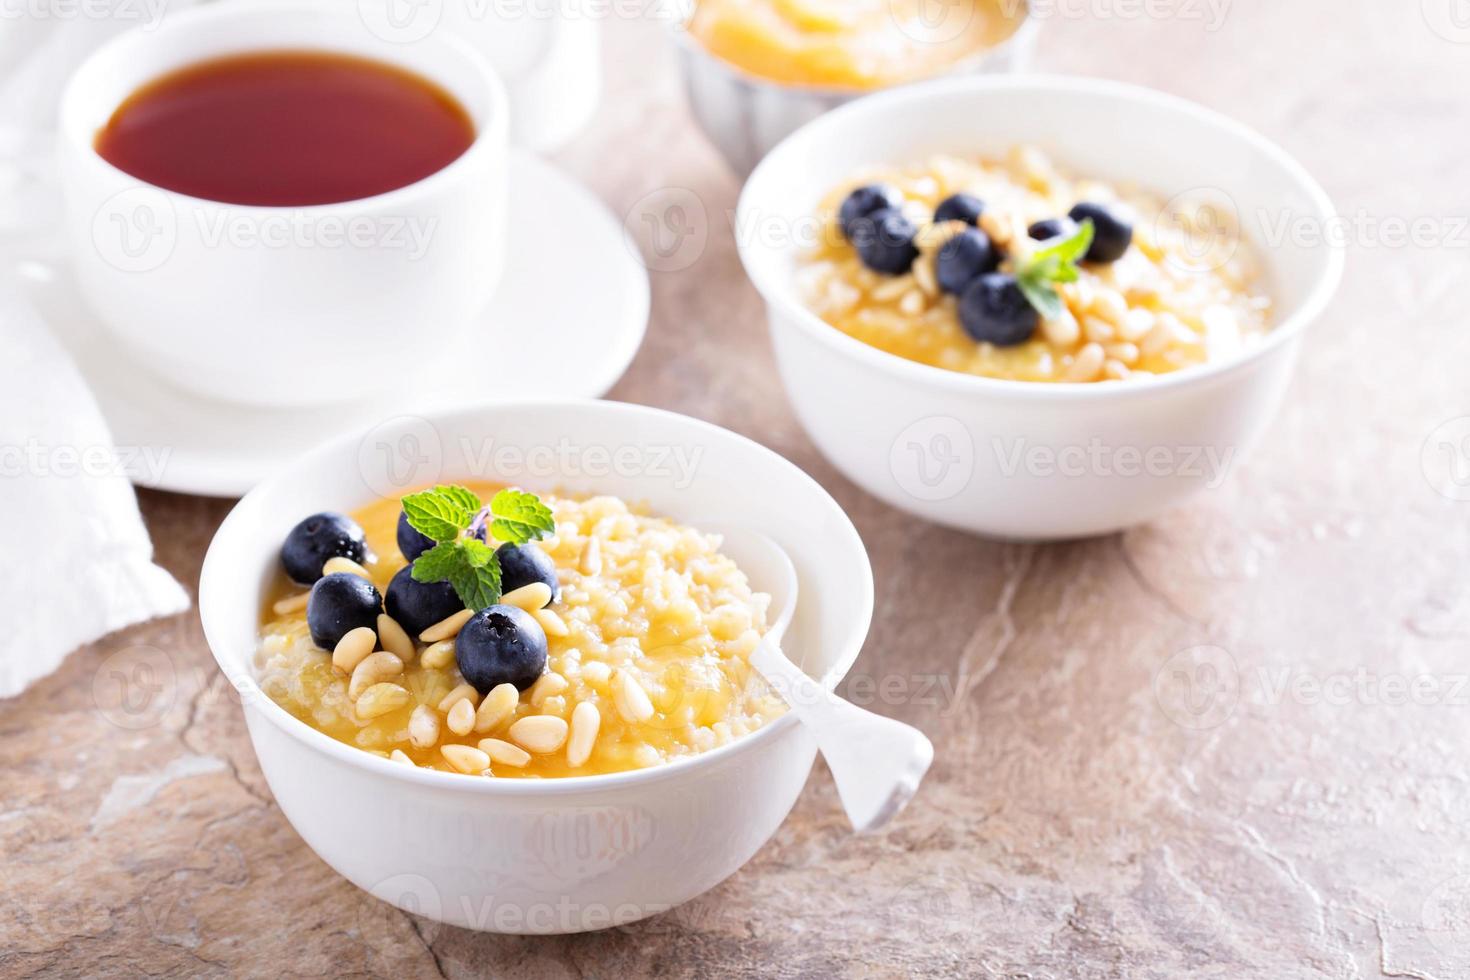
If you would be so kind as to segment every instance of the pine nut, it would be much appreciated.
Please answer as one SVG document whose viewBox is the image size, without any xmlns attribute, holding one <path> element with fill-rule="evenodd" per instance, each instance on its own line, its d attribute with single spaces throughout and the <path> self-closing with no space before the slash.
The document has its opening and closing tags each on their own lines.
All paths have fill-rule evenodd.
<svg viewBox="0 0 1470 980">
<path fill-rule="evenodd" d="M 432 643 L 456 637 L 462 628 L 474 614 L 470 609 L 464 609 L 429 627 L 420 634 L 420 640 L 426 643 Z"/>
<path fill-rule="evenodd" d="M 887 302 L 896 299 L 910 288 L 910 276 L 906 275 L 887 279 L 871 291 L 870 295 L 873 300 L 880 302 Z"/>
<path fill-rule="evenodd" d="M 428 748 L 438 743 L 440 736 L 440 723 L 438 714 L 430 706 L 421 704 L 414 708 L 409 720 L 408 729 L 410 743 L 417 748 Z"/>
<path fill-rule="evenodd" d="M 462 773 L 469 774 L 484 773 L 490 766 L 490 757 L 483 751 L 474 747 L 456 744 L 442 745 L 440 751 L 445 760 L 455 769 Z"/>
<path fill-rule="evenodd" d="M 478 744 L 481 751 L 485 752 L 492 762 L 517 767 L 524 767 L 531 759 L 530 754 L 523 749 L 506 741 L 494 738 L 481 739 Z"/>
<path fill-rule="evenodd" d="M 502 604 L 515 606 L 529 612 L 533 612 L 547 605 L 551 600 L 552 595 L 550 587 L 542 582 L 533 582 L 502 595 L 500 600 Z"/>
<path fill-rule="evenodd" d="M 404 668 L 403 661 L 393 654 L 386 651 L 380 651 L 363 659 L 353 670 L 348 687 L 348 696 L 350 700 L 357 700 L 369 688 L 401 673 Z"/>
<path fill-rule="evenodd" d="M 965 230 L 969 227 L 966 222 L 957 220 L 929 224 L 921 227 L 913 242 L 921 253 L 930 254 L 936 252 L 951 239 Z"/>
<path fill-rule="evenodd" d="M 1095 295 L 1095 291 L 1091 283 L 1086 279 L 1080 279 L 1075 282 L 1066 284 L 1074 298 L 1070 305 L 1079 313 L 1084 312 L 1090 308 Z"/>
<path fill-rule="evenodd" d="M 1139 343 L 1140 352 L 1142 356 L 1150 356 L 1160 353 L 1166 349 L 1172 341 L 1174 336 L 1171 324 L 1161 316 L 1155 320 L 1154 325 L 1149 332 Z"/>
<path fill-rule="evenodd" d="M 937 281 L 936 273 L 932 258 L 928 256 L 922 256 L 913 264 L 913 272 L 915 280 L 921 290 L 930 297 L 935 297 L 939 295 L 939 287 Z"/>
<path fill-rule="evenodd" d="M 1086 315 L 1081 319 L 1082 331 L 1087 340 L 1092 342 L 1103 343 L 1111 342 L 1115 336 L 1115 329 L 1112 324 L 1094 315 Z"/>
<path fill-rule="evenodd" d="M 272 607 L 273 613 L 278 616 L 285 616 L 305 609 L 309 601 L 310 593 L 306 592 L 298 595 L 287 597 L 276 602 Z"/>
<path fill-rule="evenodd" d="M 390 760 L 396 762 L 412 766 L 416 766 L 412 759 L 405 753 L 402 750 L 394 749 L 389 756 Z"/>
<path fill-rule="evenodd" d="M 1149 309 L 1138 309 L 1130 309 L 1120 325 L 1118 333 L 1121 340 L 1128 342 L 1138 342 L 1154 328 L 1156 318 Z"/>
<path fill-rule="evenodd" d="M 627 721 L 636 723 L 645 721 L 653 715 L 654 709 L 648 695 L 636 678 L 625 670 L 619 670 L 613 679 L 613 688 L 614 702 L 619 714 Z"/>
<path fill-rule="evenodd" d="M 996 209 L 988 208 L 981 213 L 977 223 L 983 232 L 998 245 L 1004 245 L 1011 240 L 1013 230 L 1009 220 Z"/>
<path fill-rule="evenodd" d="M 568 732 L 568 723 L 559 717 L 544 715 L 535 715 L 520 719 L 511 726 L 508 733 L 510 739 L 528 751 L 541 754 L 554 752 L 565 742 Z"/>
<path fill-rule="evenodd" d="M 1110 358 L 1105 361 L 1103 369 L 1104 377 L 1113 380 L 1125 380 L 1130 374 L 1130 370 L 1125 363 Z"/>
<path fill-rule="evenodd" d="M 574 768 L 579 767 L 587 761 L 593 748 L 600 725 L 601 716 L 596 706 L 590 702 L 579 702 L 573 710 L 570 728 L 570 736 L 567 747 L 567 761 L 569 766 Z"/>
<path fill-rule="evenodd" d="M 467 683 L 461 683 L 449 692 L 438 704 L 438 710 L 447 713 L 460 699 L 468 699 L 471 703 L 472 707 L 478 704 L 479 698 L 477 690 L 471 685 Z"/>
<path fill-rule="evenodd" d="M 1075 382 L 1093 381 L 1102 369 L 1105 358 L 1105 353 L 1101 345 L 1096 343 L 1088 343 L 1079 351 L 1071 365 L 1064 369 L 1063 376 L 1065 380 Z"/>
<path fill-rule="evenodd" d="M 345 557 L 337 556 L 327 560 L 324 564 L 322 570 L 323 576 L 340 573 L 346 573 L 355 575 L 371 581 L 373 577 L 362 565 Z"/>
<path fill-rule="evenodd" d="M 1106 345 L 1104 349 L 1108 357 L 1125 364 L 1131 364 L 1137 360 L 1140 352 L 1135 344 L 1123 342 Z"/>
<path fill-rule="evenodd" d="M 432 644 L 426 648 L 419 659 L 423 667 L 433 669 L 442 669 L 455 661 L 455 640 L 444 640 Z"/>
<path fill-rule="evenodd" d="M 377 633 L 383 648 L 393 653 L 406 663 L 413 659 L 415 649 L 412 640 L 395 619 L 385 614 L 380 614 L 377 619 Z"/>
<path fill-rule="evenodd" d="M 412 701 L 412 695 L 405 689 L 397 684 L 387 683 L 379 683 L 370 687 L 358 698 L 355 706 L 356 714 L 360 720 L 370 720 L 406 706 Z"/>
<path fill-rule="evenodd" d="M 1127 314 L 1128 309 L 1126 301 L 1120 293 L 1113 289 L 1104 287 L 1098 291 L 1091 305 L 1092 312 L 1102 319 L 1115 326 L 1121 326 Z"/>
<path fill-rule="evenodd" d="M 1047 341 L 1057 346 L 1068 347 L 1076 343 L 1080 336 L 1081 330 L 1076 318 L 1069 309 L 1063 308 L 1060 314 L 1056 317 L 1043 320 L 1041 324 L 1041 332 Z"/>
<path fill-rule="evenodd" d="M 529 691 L 529 698 L 531 705 L 539 707 L 550 696 L 559 694 L 567 689 L 569 684 L 565 677 L 555 672 L 549 672 L 542 675 L 535 683 Z"/>
<path fill-rule="evenodd" d="M 594 576 L 600 574 L 602 565 L 600 539 L 594 536 L 588 538 L 580 556 L 578 566 L 581 573 L 587 576 Z"/>
<path fill-rule="evenodd" d="M 608 664 L 600 661 L 590 661 L 582 665 L 582 680 L 595 687 L 601 687 L 607 684 L 610 678 L 611 670 Z"/>
<path fill-rule="evenodd" d="M 455 702 L 448 712 L 446 724 L 450 731 L 456 735 L 467 735 L 473 727 L 475 718 L 475 708 L 467 698 L 462 698 Z"/>
<path fill-rule="evenodd" d="M 345 674 L 351 674 L 360 663 L 371 654 L 377 642 L 376 633 L 369 627 L 356 627 L 343 636 L 334 649 L 332 657 L 333 667 Z"/>
<path fill-rule="evenodd" d="M 548 608 L 532 610 L 531 614 L 542 627 L 547 636 L 562 637 L 569 635 L 569 629 L 563 619 L 553 610 Z"/>
<path fill-rule="evenodd" d="M 492 689 L 486 696 L 477 711 L 474 728 L 476 732 L 483 733 L 491 730 L 500 724 L 513 713 L 519 701 L 519 691 L 513 684 L 504 683 Z"/>
</svg>

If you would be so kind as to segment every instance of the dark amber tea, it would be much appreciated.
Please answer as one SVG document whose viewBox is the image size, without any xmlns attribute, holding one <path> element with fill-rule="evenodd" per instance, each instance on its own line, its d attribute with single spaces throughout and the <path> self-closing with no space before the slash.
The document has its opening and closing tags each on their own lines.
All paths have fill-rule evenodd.
<svg viewBox="0 0 1470 980">
<path fill-rule="evenodd" d="M 426 78 L 383 62 L 335 53 L 280 51 L 221 57 L 174 71 L 142 87 L 123 102 L 96 137 L 97 153 L 119 169 L 150 184 L 200 198 L 243 205 L 304 206 L 334 203 L 380 194 L 415 182 L 449 165 L 471 145 L 476 132 L 466 111 L 453 96 Z"/>
</svg>

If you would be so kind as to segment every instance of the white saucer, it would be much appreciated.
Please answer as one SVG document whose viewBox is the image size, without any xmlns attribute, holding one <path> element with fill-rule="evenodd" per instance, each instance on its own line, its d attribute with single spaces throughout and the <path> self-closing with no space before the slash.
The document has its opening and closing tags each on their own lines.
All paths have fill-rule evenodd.
<svg viewBox="0 0 1470 980">
<path fill-rule="evenodd" d="M 113 340 L 82 301 L 69 266 L 26 262 L 18 269 L 25 292 L 73 356 L 92 389 L 121 452 L 164 463 L 134 470 L 134 482 L 155 488 L 211 496 L 239 496 L 291 458 L 334 435 L 402 415 L 515 398 L 599 397 L 612 387 L 632 360 L 646 331 L 650 303 L 647 273 L 623 228 L 600 201 L 566 174 L 525 152 L 512 152 L 510 170 L 509 242 L 503 283 L 482 318 L 486 330 L 495 323 L 497 343 L 453 357 L 453 371 L 385 379 L 384 392 L 368 401 L 303 410 L 277 411 L 202 399 L 156 379 Z M 200 329 L 209 329 L 209 310 L 200 310 Z"/>
</svg>

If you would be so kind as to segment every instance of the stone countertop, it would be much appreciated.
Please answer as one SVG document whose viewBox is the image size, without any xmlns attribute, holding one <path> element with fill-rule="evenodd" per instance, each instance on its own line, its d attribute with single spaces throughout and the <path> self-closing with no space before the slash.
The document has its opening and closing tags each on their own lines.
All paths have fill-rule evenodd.
<svg viewBox="0 0 1470 980">
<path fill-rule="evenodd" d="M 936 974 L 1011 977 L 1470 977 L 1470 587 L 1470 505 L 1433 489 L 1446 470 L 1470 484 L 1470 337 L 1461 328 L 1467 250 L 1464 121 L 1470 81 L 1470 27 L 1456 27 L 1454 1 L 1282 3 L 1265 0 L 1082 0 L 1050 4 L 1037 67 L 1148 83 L 1221 109 L 1275 138 L 1322 180 L 1341 208 L 1350 251 L 1344 288 L 1309 343 L 1287 405 L 1262 445 L 1223 485 L 1148 526 L 1108 538 L 1044 547 L 977 540 L 912 521 L 853 488 L 819 456 L 799 428 L 777 383 L 758 300 L 736 261 L 727 217 L 738 188 L 689 121 L 657 23 L 614 19 L 605 24 L 609 93 L 593 129 L 560 155 L 646 238 L 692 229 L 705 243 L 653 278 L 654 318 L 646 344 L 613 396 L 694 414 L 757 438 L 809 470 L 849 511 L 873 555 L 878 591 L 875 624 L 849 691 L 890 691 L 874 707 L 924 728 L 939 750 L 924 790 L 885 836 L 850 837 L 829 777 L 819 764 L 788 822 L 742 871 L 700 899 L 645 922 L 596 934 L 539 940 L 476 934 L 409 917 L 368 897 L 317 861 L 280 814 L 256 766 L 239 712 L 191 614 L 133 629 L 75 653 L 58 673 L 0 707 L 0 976 L 267 975 L 523 976 Z M 162 563 L 189 585 L 228 502 L 144 492 L 140 499 Z M 1180 673 L 1178 655 L 1202 646 L 1211 670 Z"/>
</svg>

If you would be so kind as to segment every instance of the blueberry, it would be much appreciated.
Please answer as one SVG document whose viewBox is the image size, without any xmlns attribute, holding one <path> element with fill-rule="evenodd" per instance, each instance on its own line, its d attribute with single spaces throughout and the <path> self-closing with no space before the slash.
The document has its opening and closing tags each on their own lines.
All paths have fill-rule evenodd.
<svg viewBox="0 0 1470 980">
<path fill-rule="evenodd" d="M 986 233 L 978 228 L 969 228 L 948 240 L 939 250 L 936 256 L 936 277 L 941 288 L 947 292 L 958 295 L 977 277 L 985 273 L 992 272 L 999 266 L 1000 256 Z"/>
<path fill-rule="evenodd" d="M 909 270 L 918 252 L 913 240 L 918 231 L 915 225 L 898 210 L 885 209 L 859 219 L 854 224 L 851 240 L 863 264 L 877 272 L 890 275 L 901 275 Z"/>
<path fill-rule="evenodd" d="M 555 601 L 561 593 L 555 563 L 534 541 L 520 546 L 516 546 L 509 543 L 502 544 L 496 551 L 502 575 L 502 591 L 507 592 L 535 582 L 542 582 L 551 589 L 551 601 Z"/>
<path fill-rule="evenodd" d="M 898 190 L 888 185 L 876 184 L 859 187 L 849 193 L 840 206 L 838 214 L 839 226 L 844 236 L 851 241 L 855 222 L 880 210 L 899 209 L 903 203 L 903 198 Z"/>
<path fill-rule="evenodd" d="M 431 626 L 464 609 L 465 605 L 448 582 L 423 583 L 412 579 L 412 565 L 403 567 L 391 580 L 386 595 L 385 605 L 387 613 L 402 626 L 410 636 L 415 637 Z"/>
<path fill-rule="evenodd" d="M 1029 339 L 1038 325 L 1039 317 L 1022 292 L 1014 276 L 996 272 L 979 276 L 965 291 L 959 301 L 959 314 L 962 326 L 972 338 L 1002 346 L 1019 344 Z"/>
<path fill-rule="evenodd" d="M 547 638 L 541 626 L 526 612 L 517 607 L 506 605 L 492 605 L 478 612 L 467 622 L 458 635 L 455 647 L 457 662 L 461 675 L 483 695 L 502 683 L 511 683 L 524 692 L 543 674 L 547 660 Z"/>
<path fill-rule="evenodd" d="M 972 226 L 976 225 L 979 217 L 984 210 L 985 204 L 983 200 L 973 195 L 961 193 L 957 193 L 946 198 L 937 205 L 934 215 L 935 223 L 956 220 L 962 221 Z"/>
<path fill-rule="evenodd" d="M 376 628 L 377 617 L 381 610 L 382 600 L 379 592 L 371 582 L 354 573 L 334 573 L 320 578 L 312 588 L 308 598 L 307 621 L 313 642 L 323 650 L 332 651 L 347 632 L 362 626 Z"/>
<path fill-rule="evenodd" d="M 344 557 L 360 563 L 366 560 L 369 554 L 363 529 L 356 521 L 341 513 L 325 512 L 313 515 L 301 521 L 288 533 L 281 550 L 281 561 L 289 577 L 298 584 L 310 585 L 322 577 L 322 566 L 331 557 Z"/>
<path fill-rule="evenodd" d="M 1045 241 L 1060 237 L 1068 237 L 1075 233 L 1078 226 L 1072 219 L 1065 217 L 1059 217 L 1041 220 L 1031 225 L 1028 229 L 1028 235 L 1032 240 Z"/>
<path fill-rule="evenodd" d="M 398 520 L 396 532 L 396 538 L 399 549 L 404 558 L 411 562 L 421 554 L 433 548 L 436 542 L 419 532 L 409 524 L 406 512 L 401 510 Z"/>
<path fill-rule="evenodd" d="M 1068 216 L 1078 224 L 1091 218 L 1094 228 L 1094 238 L 1084 258 L 1088 262 L 1110 263 L 1119 260 L 1130 246 L 1133 232 L 1132 216 L 1126 209 L 1115 205 L 1107 205 L 1091 202 L 1080 202 L 1071 209 Z"/>
</svg>

